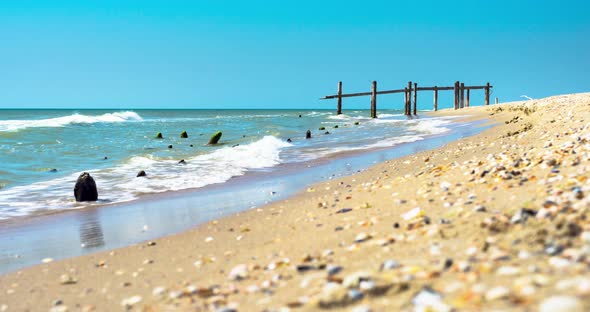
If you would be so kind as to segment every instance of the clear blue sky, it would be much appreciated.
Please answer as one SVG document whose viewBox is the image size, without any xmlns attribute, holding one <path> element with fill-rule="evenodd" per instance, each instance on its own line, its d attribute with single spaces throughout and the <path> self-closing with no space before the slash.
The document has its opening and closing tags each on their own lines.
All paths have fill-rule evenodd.
<svg viewBox="0 0 590 312">
<path fill-rule="evenodd" d="M 450 1 L 231 1 L 119 0 L 79 1 L 20 0 L 0 2 L 0 108 L 334 108 L 334 101 L 317 101 L 320 96 L 334 93 L 339 80 L 343 81 L 345 92 L 369 91 L 371 80 L 377 80 L 380 88 L 402 88 L 410 79 L 424 85 L 451 85 L 457 79 L 470 84 L 480 84 L 490 81 L 495 87 L 493 96 L 503 100 L 517 100 L 523 94 L 536 98 L 557 94 L 590 91 L 590 5 L 588 1 L 499 0 L 493 1 L 462 0 Z M 379 96 L 379 107 L 402 107 L 402 95 Z M 345 107 L 369 107 L 369 98 L 345 99 Z M 419 93 L 419 104 L 430 108 L 432 101 L 431 93 Z M 472 102 L 483 102 L 483 92 L 474 92 Z M 452 95 L 448 92 L 440 99 L 449 105 Z"/>
</svg>

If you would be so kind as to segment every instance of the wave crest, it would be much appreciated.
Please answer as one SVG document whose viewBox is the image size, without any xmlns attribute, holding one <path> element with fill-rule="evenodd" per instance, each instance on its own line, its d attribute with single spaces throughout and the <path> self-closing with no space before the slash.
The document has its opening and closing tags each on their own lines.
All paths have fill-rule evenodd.
<svg viewBox="0 0 590 312">
<path fill-rule="evenodd" d="M 17 131 L 29 128 L 50 127 L 62 127 L 73 124 L 111 123 L 114 122 L 137 121 L 144 120 L 141 116 L 134 112 L 130 111 L 126 111 L 124 112 L 107 113 L 105 114 L 96 116 L 84 115 L 76 113 L 71 115 L 60 117 L 36 120 L 0 120 L 0 131 Z"/>
</svg>

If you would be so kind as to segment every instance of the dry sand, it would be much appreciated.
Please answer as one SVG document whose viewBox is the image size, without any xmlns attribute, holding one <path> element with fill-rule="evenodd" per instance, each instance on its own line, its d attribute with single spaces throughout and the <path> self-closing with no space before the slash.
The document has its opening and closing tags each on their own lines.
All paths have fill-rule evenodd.
<svg viewBox="0 0 590 312">
<path fill-rule="evenodd" d="M 114 311 L 128 309 L 142 311 L 312 311 L 326 309 L 341 309 L 347 311 L 445 311 L 458 310 L 587 311 L 590 307 L 590 181 L 590 93 L 586 93 L 454 111 L 440 111 L 437 115 L 468 115 L 472 118 L 488 118 L 498 125 L 476 136 L 456 141 L 441 148 L 382 163 L 353 176 L 321 183 L 292 198 L 205 224 L 184 233 L 120 249 L 39 265 L 0 277 L 0 311 Z"/>
</svg>

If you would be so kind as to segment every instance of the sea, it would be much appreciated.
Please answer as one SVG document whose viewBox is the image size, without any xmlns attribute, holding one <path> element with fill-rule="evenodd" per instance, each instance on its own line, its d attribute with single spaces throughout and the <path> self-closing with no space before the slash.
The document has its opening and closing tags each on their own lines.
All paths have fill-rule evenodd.
<svg viewBox="0 0 590 312">
<path fill-rule="evenodd" d="M 281 165 L 298 163 L 302 164 L 335 157 L 341 154 L 389 147 L 422 140 L 430 136 L 444 134 L 453 121 L 452 117 L 432 118 L 421 114 L 420 118 L 409 119 L 398 110 L 381 110 L 377 119 L 371 119 L 367 110 L 347 110 L 341 116 L 327 110 L 171 110 L 67 110 L 0 110 L 0 220 L 134 201 L 151 194 L 197 189 L 214 184 L 222 184 L 235 177 L 276 170 Z M 96 202 L 76 203 L 73 191 L 78 175 L 88 171 L 96 181 L 100 199 Z M 217 131 L 223 132 L 219 144 L 208 145 L 209 138 Z M 136 177 L 140 170 L 146 171 L 146 177 Z M 306 139 L 306 130 L 311 130 L 312 138 Z M 189 138 L 180 138 L 183 131 L 187 132 Z M 155 138 L 158 132 L 162 133 L 163 139 Z"/>
</svg>

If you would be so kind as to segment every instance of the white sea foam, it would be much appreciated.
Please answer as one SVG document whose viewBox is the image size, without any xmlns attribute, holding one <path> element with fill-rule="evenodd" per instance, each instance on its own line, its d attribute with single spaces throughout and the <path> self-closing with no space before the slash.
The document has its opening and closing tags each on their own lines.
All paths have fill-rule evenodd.
<svg viewBox="0 0 590 312">
<path fill-rule="evenodd" d="M 84 115 L 76 113 L 71 115 L 60 117 L 46 119 L 32 120 L 0 120 L 0 131 L 16 131 L 28 128 L 47 127 L 61 127 L 73 124 L 111 123 L 116 122 L 122 122 L 136 120 L 143 120 L 141 116 L 134 112 L 128 111 L 123 112 L 108 113 L 96 116 Z"/>
<path fill-rule="evenodd" d="M 225 182 L 233 177 L 243 175 L 249 170 L 267 168 L 277 165 L 281 163 L 280 153 L 282 149 L 292 145 L 272 136 L 266 136 L 261 139 L 249 144 L 233 147 L 224 147 L 208 153 L 185 159 L 186 164 L 178 164 L 178 160 L 159 160 L 149 157 L 137 156 L 116 167 L 89 171 L 96 181 L 99 191 L 99 200 L 98 204 L 108 202 L 112 203 L 129 201 L 135 199 L 142 194 L 156 193 L 201 187 L 212 184 Z M 73 196 L 73 187 L 78 176 L 77 172 L 66 177 L 0 190 L 0 219 L 25 215 L 41 210 L 50 210 L 73 209 L 94 205 L 94 203 L 75 203 Z M 147 177 L 137 178 L 136 175 L 139 170 L 146 170 Z"/>
</svg>

